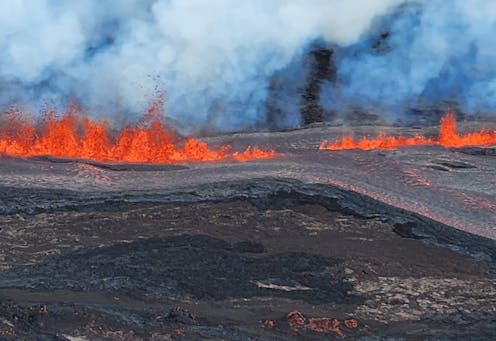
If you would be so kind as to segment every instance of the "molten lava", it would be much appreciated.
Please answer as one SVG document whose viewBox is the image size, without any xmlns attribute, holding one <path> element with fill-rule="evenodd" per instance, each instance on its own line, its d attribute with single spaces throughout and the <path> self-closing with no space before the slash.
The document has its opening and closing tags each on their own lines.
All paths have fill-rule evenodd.
<svg viewBox="0 0 496 341">
<path fill-rule="evenodd" d="M 172 131 L 167 128 L 159 117 L 160 107 L 162 103 L 158 100 L 147 112 L 139 124 L 126 127 L 112 138 L 106 121 L 94 122 L 87 118 L 82 118 L 76 105 L 71 105 L 66 113 L 61 118 L 56 118 L 54 112 L 48 113 L 41 124 L 36 124 L 26 119 L 22 113 L 18 112 L 10 113 L 4 118 L 0 128 L 0 153 L 18 157 L 27 157 L 45 155 L 67 158 L 78 158 L 98 161 L 121 162 L 166 163 L 212 161 L 231 159 L 242 161 L 271 158 L 277 154 L 272 150 L 263 151 L 257 147 L 249 147 L 242 152 L 232 152 L 228 145 L 215 149 L 210 148 L 206 143 L 194 138 L 180 138 Z"/>
<path fill-rule="evenodd" d="M 496 144 L 496 130 L 492 131 L 484 130 L 477 132 L 461 135 L 457 131 L 456 122 L 454 114 L 449 112 L 441 120 L 439 134 L 437 138 L 430 138 L 420 135 L 410 137 L 398 136 L 400 137 L 388 136 L 384 133 L 380 133 L 376 138 L 364 138 L 357 140 L 350 136 L 346 136 L 339 140 L 332 143 L 327 141 L 323 141 L 320 147 L 321 150 L 336 150 L 359 149 L 365 150 L 378 149 L 395 149 L 399 147 L 421 145 L 440 145 L 446 147 L 481 146 Z"/>
</svg>

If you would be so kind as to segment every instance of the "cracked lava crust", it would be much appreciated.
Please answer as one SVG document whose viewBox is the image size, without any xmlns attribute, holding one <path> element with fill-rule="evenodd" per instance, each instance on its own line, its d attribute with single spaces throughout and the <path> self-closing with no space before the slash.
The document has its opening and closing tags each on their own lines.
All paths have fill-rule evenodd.
<svg viewBox="0 0 496 341">
<path fill-rule="evenodd" d="M 322 126 L 290 132 L 231 135 L 210 138 L 208 142 L 215 145 L 272 145 L 281 155 L 272 159 L 242 163 L 224 162 L 178 165 L 104 164 L 47 158 L 25 159 L 3 158 L 0 167 L 0 309 L 0 339 L 65 340 L 219 340 L 376 339 L 439 340 L 494 339 L 496 330 L 495 231 L 495 171 L 494 147 L 449 150 L 438 146 L 422 146 L 390 151 L 318 151 L 319 143 L 336 128 Z"/>
</svg>

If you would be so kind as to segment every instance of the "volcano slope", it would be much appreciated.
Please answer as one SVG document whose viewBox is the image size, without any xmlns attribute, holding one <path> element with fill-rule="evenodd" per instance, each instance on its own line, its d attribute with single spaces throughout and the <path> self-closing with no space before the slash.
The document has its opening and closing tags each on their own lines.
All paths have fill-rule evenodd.
<svg viewBox="0 0 496 341">
<path fill-rule="evenodd" d="M 173 165 L 106 164 L 49 158 L 25 159 L 3 158 L 0 163 L 0 339 L 65 340 L 227 340 L 356 339 L 493 340 L 496 336 L 496 214 L 496 161 L 494 148 L 445 149 L 438 147 L 418 147 L 387 151 L 318 151 L 322 139 L 337 135 L 336 127 L 316 127 L 292 132 L 244 134 L 208 138 L 209 144 L 232 144 L 236 150 L 251 144 L 274 147 L 280 154 L 275 159 L 243 163 L 226 162 Z M 414 131 L 389 128 L 406 136 Z"/>
</svg>

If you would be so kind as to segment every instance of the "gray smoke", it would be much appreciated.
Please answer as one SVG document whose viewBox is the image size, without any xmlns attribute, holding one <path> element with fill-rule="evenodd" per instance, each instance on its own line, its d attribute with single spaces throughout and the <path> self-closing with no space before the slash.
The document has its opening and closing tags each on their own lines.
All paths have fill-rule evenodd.
<svg viewBox="0 0 496 341">
<path fill-rule="evenodd" d="M 166 115 L 177 121 L 185 130 L 194 131 L 208 125 L 221 130 L 244 129 L 264 120 L 269 85 L 272 75 L 290 66 L 316 40 L 322 40 L 345 47 L 357 43 L 377 16 L 387 14 L 400 0 L 270 0 L 130 0 L 108 1 L 17 0 L 0 2 L 0 105 L 26 105 L 34 111 L 46 106 L 64 107 L 70 99 L 74 98 L 95 115 L 115 116 L 120 114 L 128 118 L 143 111 L 159 91 L 164 91 L 166 99 Z M 428 60 L 436 73 L 441 62 Z M 465 15 L 479 21 L 477 14 L 472 11 Z M 445 54 L 450 46 L 441 46 L 437 51 Z M 350 83 L 355 82 L 350 71 Z"/>
<path fill-rule="evenodd" d="M 496 112 L 496 50 L 493 39 L 496 33 L 496 0 L 428 0 L 406 3 L 398 7 L 380 20 L 376 21 L 368 35 L 341 50 L 338 65 L 338 73 L 339 85 L 325 83 L 322 88 L 321 103 L 327 110 L 342 112 L 358 106 L 365 110 L 384 116 L 396 118 L 414 108 L 426 109 L 432 113 L 431 108 L 438 106 L 444 102 L 469 114 L 482 113 L 488 114 Z"/>
</svg>

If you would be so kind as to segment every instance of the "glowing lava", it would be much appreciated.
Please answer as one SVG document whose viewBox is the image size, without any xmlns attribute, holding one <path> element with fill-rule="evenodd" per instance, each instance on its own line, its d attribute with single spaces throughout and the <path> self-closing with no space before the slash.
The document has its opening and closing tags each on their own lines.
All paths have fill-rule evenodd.
<svg viewBox="0 0 496 341">
<path fill-rule="evenodd" d="M 242 152 L 232 152 L 229 145 L 214 149 L 209 147 L 206 143 L 194 138 L 180 138 L 171 130 L 167 128 L 159 117 L 160 107 L 162 103 L 158 100 L 148 111 L 137 125 L 126 127 L 112 138 L 106 121 L 94 122 L 87 118 L 81 118 L 80 111 L 76 105 L 71 105 L 66 113 L 61 118 L 56 118 L 54 112 L 48 113 L 42 123 L 38 125 L 28 120 L 19 112 L 11 113 L 4 118 L 0 128 L 0 153 L 18 157 L 27 157 L 45 155 L 66 158 L 74 158 L 112 162 L 168 163 L 214 161 L 233 159 L 239 161 L 273 158 L 276 154 L 274 150 L 262 150 L 257 147 L 249 147 Z"/>
<path fill-rule="evenodd" d="M 327 141 L 323 141 L 320 147 L 321 150 L 336 150 L 359 149 L 365 150 L 378 149 L 395 149 L 399 147 L 425 145 L 439 145 L 447 147 L 479 146 L 496 144 L 496 130 L 492 131 L 484 130 L 477 132 L 461 135 L 457 131 L 456 122 L 454 114 L 449 112 L 441 120 L 439 134 L 437 138 L 430 138 L 420 135 L 410 137 L 398 136 L 400 137 L 388 136 L 384 133 L 380 133 L 376 138 L 364 138 L 357 140 L 350 136 L 346 136 L 339 140 L 332 143 Z"/>
</svg>

